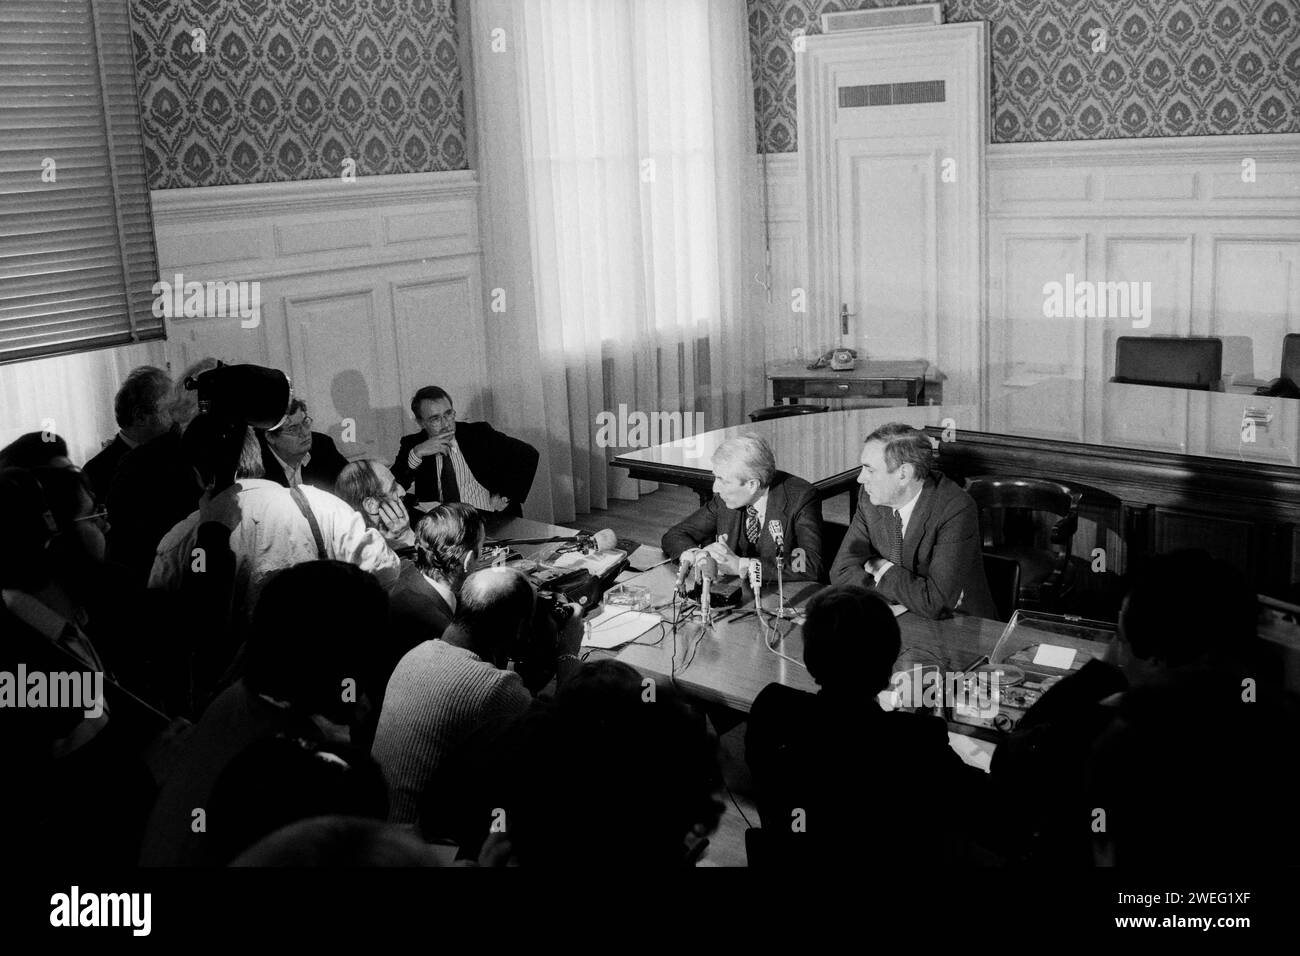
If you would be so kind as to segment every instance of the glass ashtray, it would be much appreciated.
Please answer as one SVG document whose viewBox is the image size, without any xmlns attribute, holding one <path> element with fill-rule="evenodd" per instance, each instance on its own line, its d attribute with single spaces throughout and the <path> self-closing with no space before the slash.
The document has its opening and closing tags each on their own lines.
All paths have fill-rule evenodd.
<svg viewBox="0 0 1300 956">
<path fill-rule="evenodd" d="M 618 585 L 605 592 L 604 603 L 609 606 L 617 606 L 639 611 L 648 610 L 651 606 L 651 596 L 649 591 L 646 587 L 635 585 Z"/>
</svg>

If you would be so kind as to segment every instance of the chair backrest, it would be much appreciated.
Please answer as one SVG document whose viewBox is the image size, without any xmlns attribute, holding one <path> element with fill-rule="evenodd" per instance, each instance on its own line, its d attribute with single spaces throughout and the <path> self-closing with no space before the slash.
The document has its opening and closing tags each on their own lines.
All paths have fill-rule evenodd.
<svg viewBox="0 0 1300 956">
<path fill-rule="evenodd" d="M 830 563 L 838 553 L 849 530 L 848 526 L 837 522 L 824 520 L 822 524 L 821 552 L 826 562 L 825 566 L 829 569 Z"/>
<path fill-rule="evenodd" d="M 1017 608 L 1019 600 L 1021 572 L 1019 563 L 1013 558 L 986 553 L 982 556 L 985 575 L 1000 621 L 1008 621 Z"/>
<path fill-rule="evenodd" d="M 1222 369 L 1222 342 L 1219 338 L 1195 337 L 1120 336 L 1116 340 L 1115 370 L 1111 382 L 1134 384 L 1159 385 L 1212 391 L 1221 387 Z"/>
<path fill-rule="evenodd" d="M 1284 337 L 1280 377 L 1293 383 L 1300 384 L 1300 334 L 1290 333 Z"/>
<path fill-rule="evenodd" d="M 1078 503 L 1082 496 L 1080 492 L 1060 483 L 1047 480 L 1004 476 L 978 476 L 968 480 L 966 490 L 981 509 L 1004 508 L 1019 508 L 1065 516 L 1077 511 Z"/>
</svg>

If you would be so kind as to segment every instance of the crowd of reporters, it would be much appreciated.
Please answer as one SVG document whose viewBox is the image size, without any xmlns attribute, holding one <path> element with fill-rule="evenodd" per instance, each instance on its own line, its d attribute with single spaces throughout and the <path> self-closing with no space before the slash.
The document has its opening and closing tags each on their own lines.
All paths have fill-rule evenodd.
<svg viewBox="0 0 1300 956">
<path fill-rule="evenodd" d="M 107 690 L 101 714 L 79 706 L 3 706 L 3 761 L 7 779 L 0 815 L 17 858 L 114 865 L 516 864 L 529 866 L 690 865 L 723 813 L 717 739 L 695 707 L 662 685 L 648 697 L 640 674 L 613 660 L 582 662 L 580 614 L 561 621 L 539 608 L 533 585 L 516 569 L 482 566 L 485 510 L 459 500 L 412 512 L 390 467 L 375 460 L 345 461 L 296 399 L 276 428 L 240 427 L 231 487 L 219 488 L 195 464 L 218 435 L 190 390 L 149 368 L 130 375 L 114 406 L 121 433 L 82 469 L 56 434 L 29 433 L 0 450 L 0 674 L 102 673 Z M 890 859 L 900 865 L 1291 862 L 1298 828 L 1287 801 L 1293 716 L 1255 641 L 1254 597 L 1234 570 L 1201 554 L 1159 557 L 1131 584 L 1112 653 L 1055 686 L 996 750 L 989 775 L 961 762 L 939 717 L 882 710 L 875 696 L 888 687 L 901 648 L 899 626 L 886 601 L 858 584 L 834 584 L 811 599 L 804 629 L 806 666 L 821 690 L 815 696 L 773 684 L 754 700 L 745 749 L 763 827 L 750 838 L 750 865 L 817 866 Z M 451 452 L 426 478 L 438 491 L 472 473 Z M 409 474 L 422 467 L 418 442 L 404 442 L 397 464 Z M 520 503 L 484 487 L 482 501 L 501 511 Z M 213 369 L 203 362 L 180 381 Z"/>
</svg>

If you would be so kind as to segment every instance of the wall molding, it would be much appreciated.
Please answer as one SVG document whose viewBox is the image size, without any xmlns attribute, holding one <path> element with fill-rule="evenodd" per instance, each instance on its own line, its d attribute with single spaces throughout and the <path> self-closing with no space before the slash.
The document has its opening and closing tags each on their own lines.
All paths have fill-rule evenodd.
<svg viewBox="0 0 1300 956">
<path fill-rule="evenodd" d="M 316 428 L 335 437 L 344 453 L 392 457 L 401 434 L 412 429 L 407 403 L 415 388 L 435 382 L 449 388 L 468 417 L 483 416 L 488 404 L 478 180 L 472 171 L 361 177 L 354 183 L 324 180 L 167 190 L 153 193 L 160 275 L 168 281 L 178 272 L 188 281 L 257 282 L 260 300 L 260 323 L 248 329 L 232 316 L 169 316 L 167 356 L 174 372 L 205 355 L 280 368 L 290 375 L 309 401 Z M 341 439 L 343 422 L 352 419 L 356 439 Z"/>
<path fill-rule="evenodd" d="M 1065 165 L 1082 163 L 1150 166 L 1171 162 L 1202 162 L 1207 156 L 1237 154 L 1241 157 L 1295 158 L 1300 155 L 1300 133 L 1169 137 L 1024 143 L 990 144 L 987 149 L 987 160 L 990 171 L 996 167 L 1009 165 L 1017 167 Z"/>
<path fill-rule="evenodd" d="M 1104 217 L 1108 219 L 1229 218 L 1300 219 L 1300 134 L 1269 134 L 1265 135 L 1188 137 L 994 145 L 987 150 L 989 219 Z M 1242 182 L 1242 160 L 1255 160 L 1255 182 Z"/>
<path fill-rule="evenodd" d="M 354 183 L 335 178 L 316 180 L 153 190 L 151 196 L 155 227 L 210 222 L 215 209 L 223 216 L 278 216 L 311 213 L 342 208 L 366 209 L 376 205 L 463 200 L 476 201 L 480 192 L 477 174 L 471 170 L 358 177 Z"/>
</svg>

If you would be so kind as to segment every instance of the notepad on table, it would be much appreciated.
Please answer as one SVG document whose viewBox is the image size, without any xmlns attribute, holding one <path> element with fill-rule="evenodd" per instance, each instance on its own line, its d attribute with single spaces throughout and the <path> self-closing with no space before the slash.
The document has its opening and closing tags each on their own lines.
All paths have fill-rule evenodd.
<svg viewBox="0 0 1300 956">
<path fill-rule="evenodd" d="M 617 606 L 610 606 L 603 609 L 588 620 L 584 628 L 583 647 L 606 649 L 616 648 L 634 640 L 662 623 L 662 618 L 654 614 L 630 610 Z"/>
</svg>

